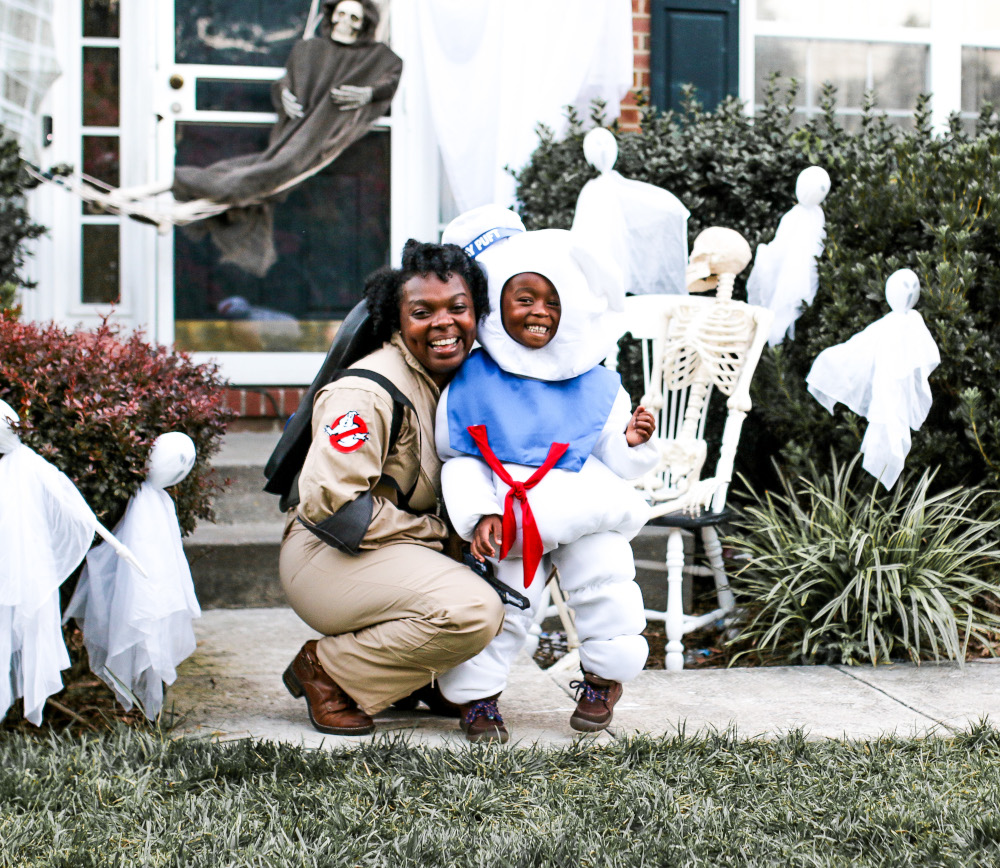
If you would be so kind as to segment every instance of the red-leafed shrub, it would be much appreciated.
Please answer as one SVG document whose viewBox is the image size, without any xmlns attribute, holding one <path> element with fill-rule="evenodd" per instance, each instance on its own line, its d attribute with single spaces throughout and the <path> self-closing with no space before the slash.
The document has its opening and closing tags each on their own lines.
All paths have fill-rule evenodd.
<svg viewBox="0 0 1000 868">
<path fill-rule="evenodd" d="M 140 333 L 123 337 L 118 328 L 105 324 L 94 330 L 67 331 L 59 326 L 20 322 L 0 311 L 0 396 L 21 415 L 20 439 L 72 478 L 101 521 L 110 528 L 120 519 L 129 500 L 145 477 L 145 464 L 155 437 L 170 430 L 188 433 L 197 447 L 197 463 L 188 477 L 172 490 L 182 530 L 190 533 L 198 520 L 212 518 L 211 499 L 223 485 L 209 466 L 231 414 L 224 407 L 224 384 L 214 366 L 194 364 L 188 356 L 146 342 Z"/>
</svg>

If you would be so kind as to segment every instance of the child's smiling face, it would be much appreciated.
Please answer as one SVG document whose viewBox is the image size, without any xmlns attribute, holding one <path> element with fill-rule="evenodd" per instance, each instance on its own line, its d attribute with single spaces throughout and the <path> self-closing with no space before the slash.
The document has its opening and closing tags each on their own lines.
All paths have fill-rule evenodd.
<svg viewBox="0 0 1000 868">
<path fill-rule="evenodd" d="M 552 283 L 546 277 L 534 272 L 522 272 L 511 277 L 503 286 L 500 303 L 502 324 L 508 335 L 517 342 L 529 348 L 540 349 L 550 342 L 557 332 L 561 314 L 559 295 Z"/>
</svg>

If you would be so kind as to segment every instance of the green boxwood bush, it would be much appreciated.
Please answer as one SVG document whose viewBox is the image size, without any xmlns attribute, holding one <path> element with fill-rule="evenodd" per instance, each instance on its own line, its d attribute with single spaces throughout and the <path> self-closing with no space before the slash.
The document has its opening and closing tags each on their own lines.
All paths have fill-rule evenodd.
<svg viewBox="0 0 1000 868">
<path fill-rule="evenodd" d="M 819 267 L 820 287 L 814 303 L 798 320 L 795 340 L 765 351 L 753 385 L 754 410 L 745 427 L 737 467 L 755 489 L 777 486 L 770 458 L 790 476 L 807 472 L 811 462 L 829 472 L 831 454 L 846 463 L 859 449 L 866 422 L 841 406 L 832 417 L 805 391 L 805 376 L 819 351 L 845 340 L 889 311 L 884 298 L 885 279 L 898 268 L 911 267 L 922 281 L 919 309 L 940 349 L 942 364 L 930 379 L 934 402 L 929 418 L 915 435 L 907 464 L 910 468 L 940 467 L 933 485 L 943 488 L 980 481 L 1000 489 L 1000 392 L 994 388 L 1000 373 L 1000 123 L 987 105 L 974 132 L 966 132 L 955 117 L 945 133 L 932 134 L 925 100 L 921 100 L 911 130 L 891 126 L 869 97 L 857 132 L 844 131 L 834 116 L 834 90 L 824 88 L 822 115 L 802 126 L 794 127 L 790 94 L 779 100 L 774 82 L 762 109 L 751 118 L 734 99 L 707 113 L 690 98 L 681 113 L 644 112 L 641 133 L 618 133 L 620 155 L 616 167 L 624 176 L 660 185 L 677 195 L 690 210 L 689 242 L 707 225 L 723 225 L 740 231 L 752 246 L 771 239 L 781 216 L 793 205 L 796 175 L 809 164 L 820 164 L 831 174 L 832 189 L 824 204 L 828 239 Z M 517 176 L 521 215 L 529 228 L 569 227 L 579 189 L 596 174 L 582 156 L 582 123 L 572 115 L 569 133 L 558 141 L 544 128 L 531 161 Z M 745 298 L 746 270 L 737 283 L 737 298 Z"/>
<path fill-rule="evenodd" d="M 20 439 L 72 478 L 99 519 L 110 528 L 120 519 L 130 498 L 145 478 L 145 464 L 154 439 L 166 431 L 182 431 L 194 439 L 198 460 L 189 476 L 172 490 L 183 532 L 191 532 L 198 520 L 212 518 L 211 500 L 222 484 L 209 466 L 231 414 L 224 408 L 224 386 L 214 366 L 196 365 L 187 356 L 147 342 L 137 332 L 124 337 L 115 326 L 104 324 L 93 330 L 70 331 L 58 326 L 21 322 L 0 311 L 0 396 L 21 415 Z"/>
</svg>

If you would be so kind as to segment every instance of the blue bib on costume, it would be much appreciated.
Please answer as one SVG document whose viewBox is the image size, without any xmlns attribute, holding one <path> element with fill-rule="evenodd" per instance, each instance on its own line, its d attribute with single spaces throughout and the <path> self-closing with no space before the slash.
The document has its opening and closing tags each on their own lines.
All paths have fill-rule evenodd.
<svg viewBox="0 0 1000 868">
<path fill-rule="evenodd" d="M 500 461 L 537 467 L 543 464 L 552 443 L 569 443 L 569 448 L 555 466 L 563 470 L 578 472 L 591 452 L 608 418 L 620 386 L 619 374 L 600 366 L 569 380 L 551 382 L 516 376 L 503 371 L 485 351 L 481 349 L 470 354 L 449 385 L 447 415 L 450 446 L 457 451 L 480 457 L 478 448 L 466 429 L 473 425 L 485 424 L 490 446 Z"/>
</svg>

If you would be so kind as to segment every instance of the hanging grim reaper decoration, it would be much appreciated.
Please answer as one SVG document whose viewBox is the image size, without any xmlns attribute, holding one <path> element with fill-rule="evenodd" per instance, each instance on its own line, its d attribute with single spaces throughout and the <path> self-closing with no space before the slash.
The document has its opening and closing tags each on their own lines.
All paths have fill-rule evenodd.
<svg viewBox="0 0 1000 868">
<path fill-rule="evenodd" d="M 206 167 L 178 166 L 172 183 L 116 190 L 96 196 L 80 193 L 106 207 L 165 227 L 195 223 L 188 232 L 210 234 L 222 253 L 222 261 L 229 262 L 256 276 L 264 275 L 276 259 L 273 237 L 273 205 L 276 199 L 330 164 L 350 145 L 362 137 L 387 110 L 399 82 L 403 62 L 387 45 L 373 40 L 380 14 L 373 0 L 323 0 L 319 35 L 296 42 L 288 59 L 284 76 L 274 84 L 271 97 L 278 114 L 265 152 L 222 160 Z M 151 198 L 169 189 L 176 202 L 169 211 L 157 211 L 151 204 Z"/>
</svg>

